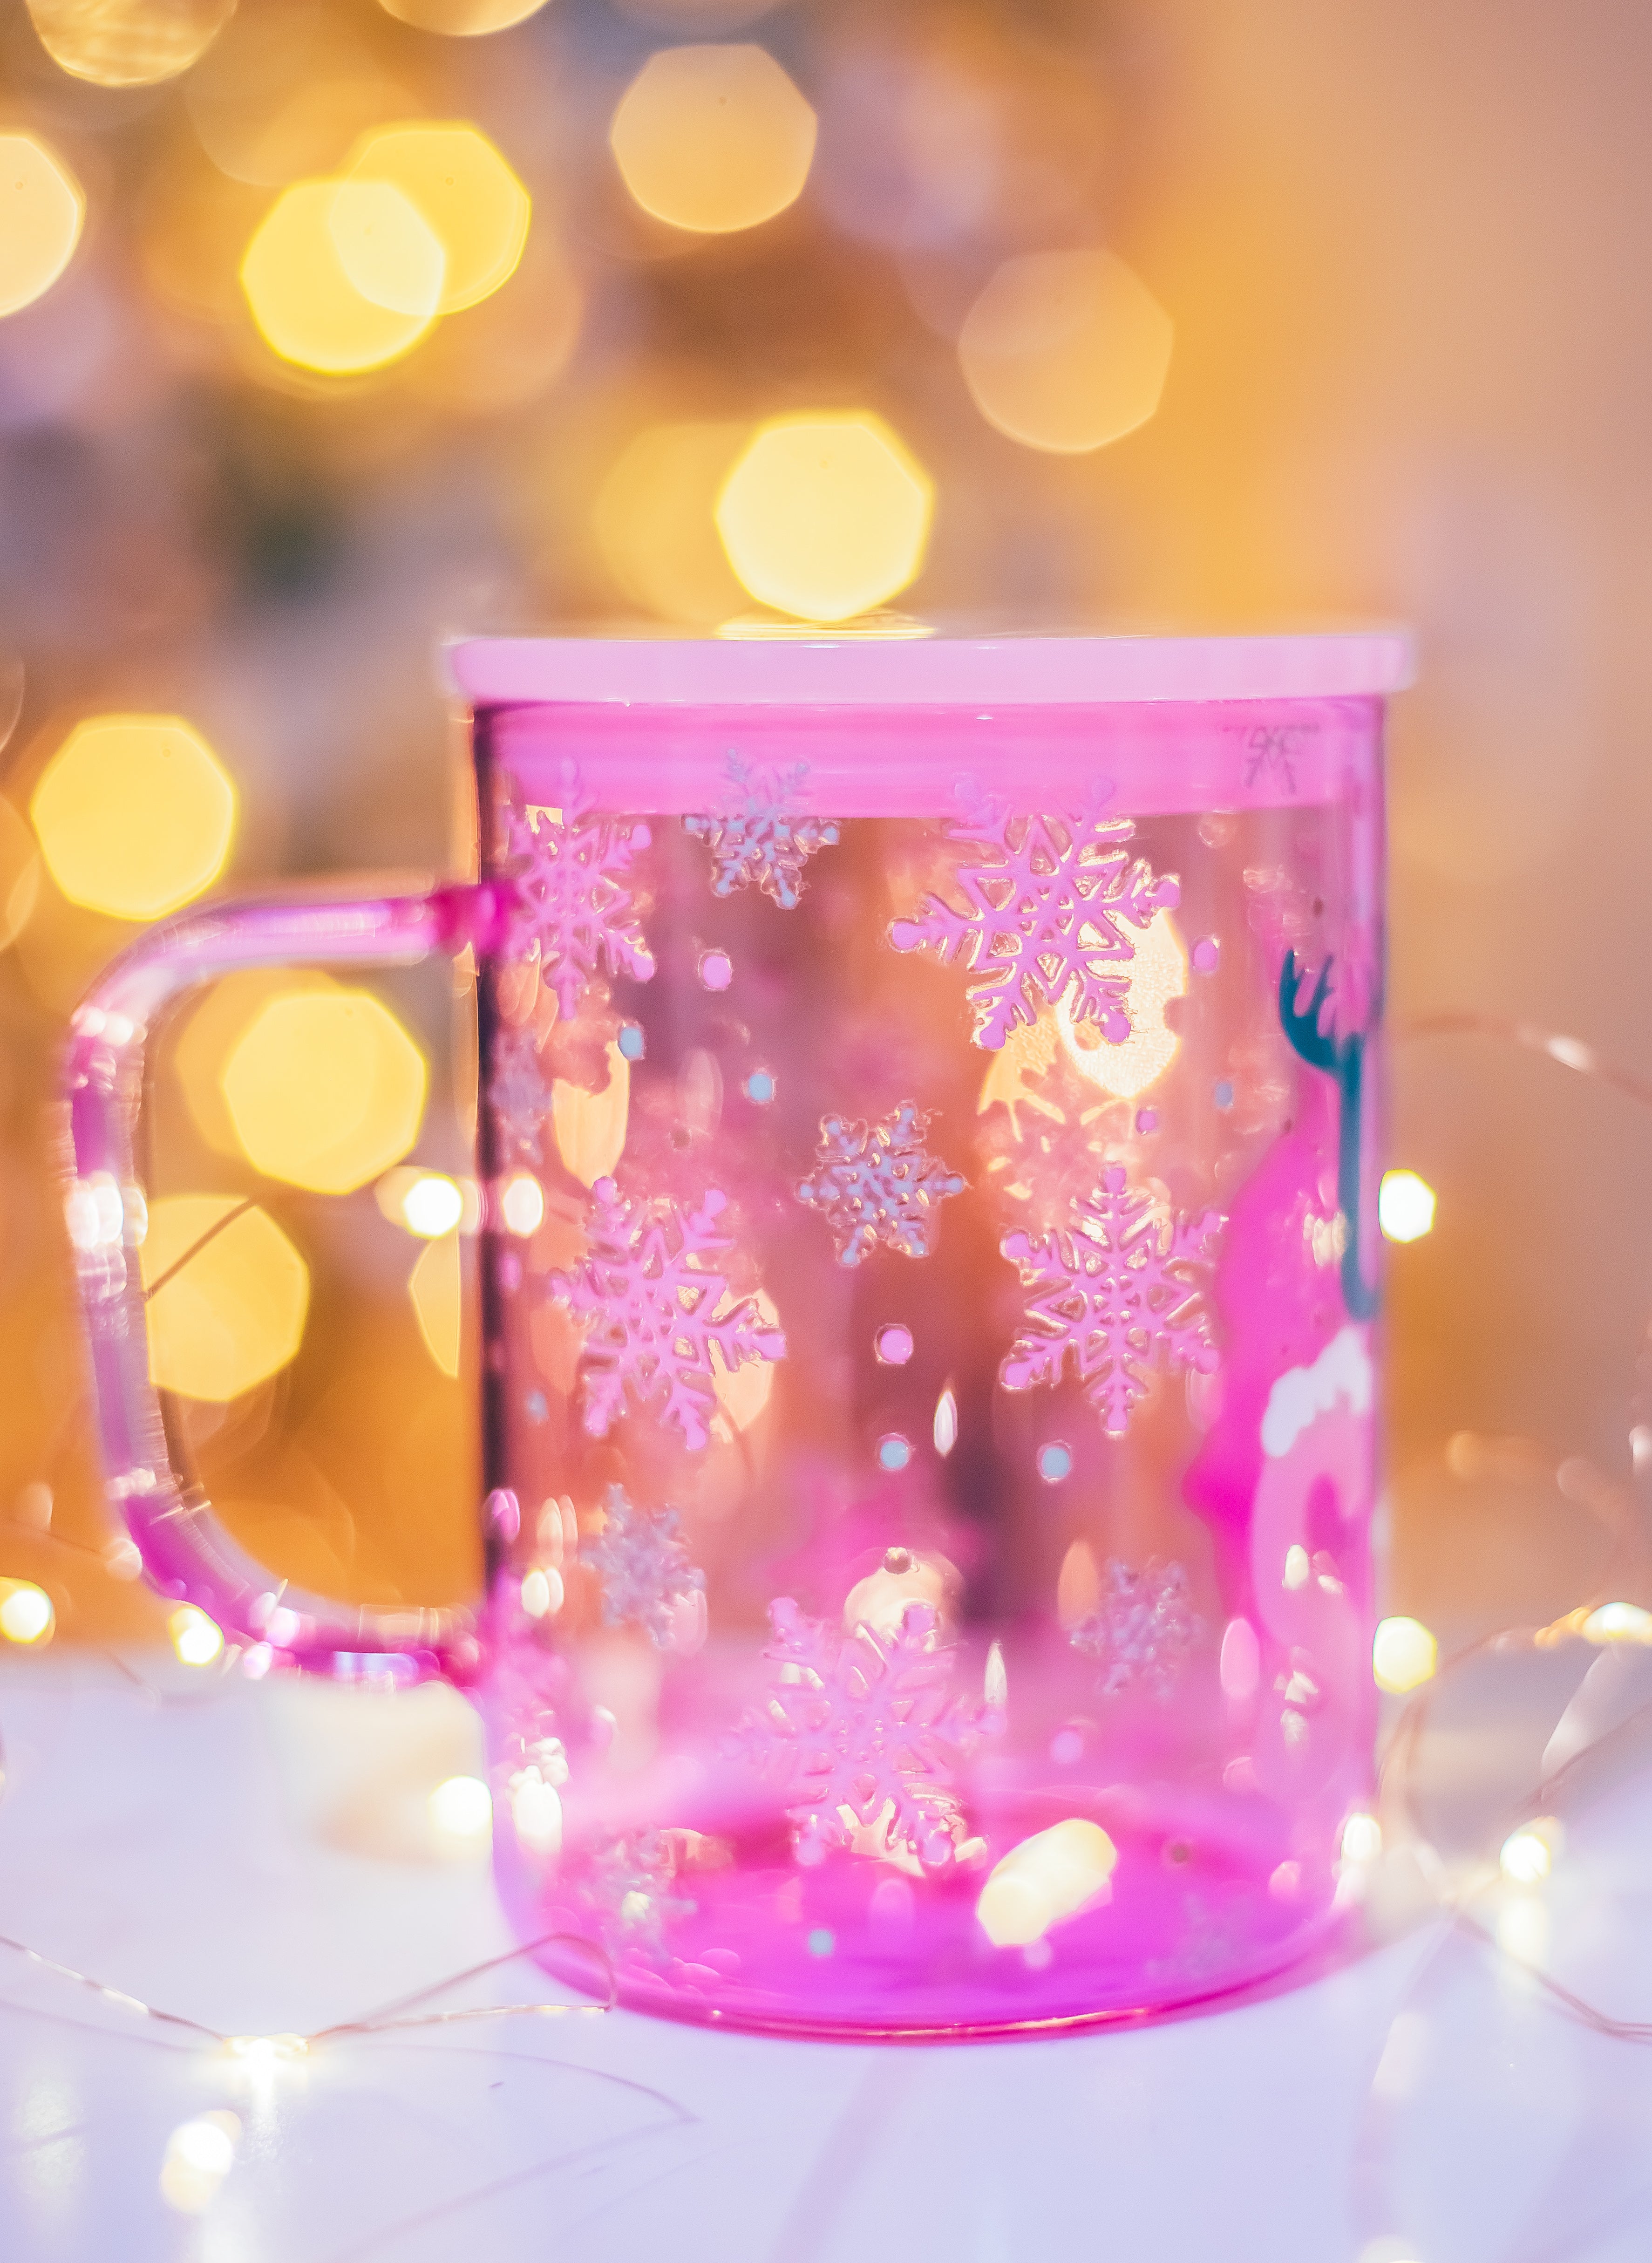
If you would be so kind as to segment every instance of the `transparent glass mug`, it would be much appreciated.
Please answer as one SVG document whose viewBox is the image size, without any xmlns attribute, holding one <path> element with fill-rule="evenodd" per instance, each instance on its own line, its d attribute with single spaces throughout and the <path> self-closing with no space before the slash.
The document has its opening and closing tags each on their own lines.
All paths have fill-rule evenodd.
<svg viewBox="0 0 1652 2263">
<path fill-rule="evenodd" d="M 109 1488 L 158 1588 L 198 1605 L 263 1665 L 358 1678 L 446 1675 L 477 1698 L 487 1724 L 499 1888 L 523 1940 L 569 1934 L 602 1946 L 626 2004 L 690 2019 L 826 2034 L 992 2035 L 1162 2010 L 1263 1979 L 1323 1938 L 1351 1898 L 1343 1834 L 1371 1795 L 1376 1044 L 1382 982 L 1382 697 L 1409 676 L 1403 637 L 472 642 L 451 655 L 472 708 L 480 878 L 412 898 L 214 905 L 155 929 L 108 971 L 74 1019 L 67 1080 L 75 1240 Z M 170 1457 L 133 1254 L 145 1213 L 133 1158 L 148 1037 L 170 1000 L 231 969 L 310 960 L 394 965 L 469 949 L 480 987 L 484 1598 L 469 1610 L 349 1609 L 280 1581 L 238 1548 Z"/>
</svg>

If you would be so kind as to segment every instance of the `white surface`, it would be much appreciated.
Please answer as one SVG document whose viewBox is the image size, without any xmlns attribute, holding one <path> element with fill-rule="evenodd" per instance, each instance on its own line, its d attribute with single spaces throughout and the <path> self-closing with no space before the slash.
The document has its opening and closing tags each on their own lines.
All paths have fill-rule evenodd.
<svg viewBox="0 0 1652 2263">
<path fill-rule="evenodd" d="M 610 637 L 468 640 L 448 647 L 446 662 L 458 690 L 475 705 L 545 701 L 665 705 L 1026 705 L 1297 698 L 1385 693 L 1404 688 L 1415 676 L 1414 640 L 1403 629 L 1267 637 L 1014 636 L 860 636 L 820 631 L 766 638 Z"/>
<path fill-rule="evenodd" d="M 1596 2042 L 1555 2053 L 1551 2014 L 1511 2051 L 1508 1977 L 1439 1960 L 1416 1997 L 1432 1936 L 1418 1933 L 1331 1977 L 1250 2007 L 1153 2028 L 1020 2044 L 900 2049 L 799 2044 L 686 2028 L 618 2014 L 493 2021 L 325 2046 L 260 2091 L 221 2053 L 0 1951 L 0 2256 L 30 2263 L 430 2263 L 554 2256 L 561 2263 L 880 2263 L 897 2257 L 977 2263 L 1092 2257 L 1125 2263 L 1352 2263 L 1401 2191 L 1417 2216 L 1458 2226 L 1422 2263 L 1639 2254 L 1615 2184 L 1644 2149 L 1619 2126 L 1591 2164 L 1591 2101 L 1612 2091 L 1620 2121 L 1643 2129 L 1646 2057 Z M 170 1674 L 196 1702 L 155 1704 L 97 1658 L 62 1653 L 0 1670 L 9 1789 L 0 1812 L 0 1930 L 123 1990 L 232 2034 L 306 2031 L 366 2014 L 506 1947 L 483 1862 L 434 1860 L 422 1833 L 428 1787 L 477 1760 L 459 1702 L 439 1690 L 402 1698 Z M 192 2115 L 226 2108 L 244 2125 L 233 2167 L 204 2216 L 177 2214 L 158 2190 L 168 2136 Z M 1533 2175 L 1546 2192 L 1581 2178 L 1591 2206 L 1574 2219 L 1583 2245 L 1522 2245 Z M 521 1959 L 442 2002 L 537 2001 L 554 1992 Z M 1396 2009 L 1414 2001 L 1384 2071 L 1395 2158 L 1372 2160 L 1371 2083 Z M 1527 2174 L 1511 2222 L 1509 2133 Z M 1433 2090 L 1418 2021 L 1445 2046 Z"/>
</svg>

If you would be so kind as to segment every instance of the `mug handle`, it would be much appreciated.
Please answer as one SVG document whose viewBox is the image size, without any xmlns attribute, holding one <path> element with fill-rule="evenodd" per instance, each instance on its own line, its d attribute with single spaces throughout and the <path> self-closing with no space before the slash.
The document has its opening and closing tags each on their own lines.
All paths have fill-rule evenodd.
<svg viewBox="0 0 1652 2263">
<path fill-rule="evenodd" d="M 419 1609 L 345 1605 L 295 1587 L 266 1570 L 225 1531 L 200 1486 L 174 1467 L 162 1398 L 149 1374 L 145 1293 L 134 1254 L 147 1227 L 147 1208 L 134 1155 L 143 1121 L 148 1042 L 160 1017 L 184 992 L 234 971 L 325 961 L 386 967 L 415 965 L 435 952 L 487 951 L 500 922 L 500 891 L 485 883 L 445 886 L 412 895 L 212 904 L 154 928 L 108 966 L 73 1015 L 60 1094 L 57 1149 L 90 1369 L 91 1397 L 107 1495 L 124 1520 L 151 1583 L 162 1594 L 204 1609 L 233 1641 L 262 1645 L 308 1670 L 415 1681 L 435 1675 L 470 1682 L 481 1664 L 477 1612 L 472 1608 Z"/>
</svg>

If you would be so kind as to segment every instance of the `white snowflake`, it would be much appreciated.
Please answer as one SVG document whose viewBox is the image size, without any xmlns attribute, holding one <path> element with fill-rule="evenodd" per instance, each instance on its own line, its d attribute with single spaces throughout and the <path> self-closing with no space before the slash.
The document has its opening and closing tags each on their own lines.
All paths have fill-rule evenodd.
<svg viewBox="0 0 1652 2263">
<path fill-rule="evenodd" d="M 551 1106 L 551 1096 L 542 1074 L 532 1029 L 501 1030 L 495 1045 L 489 1095 L 501 1141 L 511 1156 L 525 1157 L 537 1164 L 543 1160 L 540 1131 Z"/>
<path fill-rule="evenodd" d="M 926 1153 L 922 1141 L 930 1119 L 908 1100 L 879 1124 L 829 1115 L 821 1119 L 815 1173 L 797 1184 L 797 1199 L 821 1211 L 834 1233 L 840 1263 L 855 1267 L 881 1243 L 911 1257 L 924 1257 L 932 1252 L 941 1200 L 963 1191 L 967 1182 Z"/>
<path fill-rule="evenodd" d="M 1121 971 L 1136 955 L 1122 922 L 1143 931 L 1158 911 L 1179 902 L 1179 883 L 1127 854 L 1135 829 L 1132 821 L 1087 814 L 1013 814 L 1000 798 L 967 799 L 965 815 L 948 827 L 948 838 L 969 850 L 952 875 L 963 908 L 929 893 L 916 917 L 894 920 L 888 934 L 896 951 L 932 952 L 944 964 L 959 961 L 976 974 L 968 994 L 976 1016 L 975 1044 L 999 1051 L 1016 1026 L 1035 1024 L 1042 1004 L 1067 1001 L 1074 1022 L 1097 1023 L 1111 1044 L 1128 1039 L 1129 975 Z"/>
<path fill-rule="evenodd" d="M 714 863 L 713 893 L 720 898 L 755 883 L 783 909 L 795 908 L 801 894 L 803 867 L 809 857 L 840 838 L 838 822 L 804 813 L 800 805 L 810 767 L 802 761 L 783 772 L 772 769 L 754 772 L 731 750 L 726 763 L 732 792 L 726 806 L 712 813 L 684 817 L 684 829 L 711 848 Z"/>
<path fill-rule="evenodd" d="M 1017 1230 L 1003 1239 L 1000 1252 L 1019 1265 L 1028 1296 L 1021 1334 L 999 1368 L 1002 1384 L 1014 1392 L 1059 1382 L 1071 1349 L 1075 1370 L 1110 1436 L 1124 1435 L 1134 1406 L 1147 1394 L 1150 1369 L 1213 1370 L 1218 1363 L 1195 1269 L 1211 1264 L 1224 1218 L 1212 1209 L 1194 1219 L 1165 1218 L 1149 1192 L 1129 1188 L 1123 1167 L 1111 1166 L 1095 1189 L 1071 1206 L 1071 1224 L 1036 1236 Z"/>
<path fill-rule="evenodd" d="M 563 766 L 559 816 L 543 809 L 524 812 L 513 805 L 506 809 L 504 853 L 512 888 L 503 940 L 504 953 L 519 960 L 538 956 L 545 981 L 555 993 L 561 1018 L 574 1019 L 591 980 L 601 968 L 639 980 L 651 979 L 656 967 L 635 911 L 629 877 L 633 857 L 650 842 L 649 827 L 592 815 L 593 803 L 581 784 L 576 764 Z"/>
<path fill-rule="evenodd" d="M 1188 1576 L 1180 1563 L 1154 1559 L 1138 1571 L 1115 1558 L 1105 1565 L 1101 1594 L 1095 1607 L 1069 1630 L 1072 1646 L 1103 1661 L 1097 1688 L 1103 1695 L 1115 1695 L 1140 1684 L 1161 1701 L 1168 1699 L 1204 1626 L 1192 1608 Z"/>
<path fill-rule="evenodd" d="M 677 1425 L 690 1450 L 702 1450 L 709 1440 L 708 1418 L 715 1407 L 714 1348 L 726 1373 L 745 1361 L 779 1360 L 787 1353 L 783 1333 L 764 1319 L 755 1297 L 734 1298 L 712 1261 L 735 1245 L 717 1227 L 727 1197 L 711 1189 L 694 1209 L 684 1211 L 667 1198 L 635 1205 L 606 1177 L 594 1186 L 589 1254 L 576 1271 L 550 1276 L 551 1290 L 588 1326 L 580 1363 L 585 1385 L 584 1428 L 590 1435 L 605 1436 L 629 1399 L 639 1408 L 660 1402 L 660 1420 Z"/>
<path fill-rule="evenodd" d="M 634 1506 L 618 1485 L 607 1488 L 602 1528 L 595 1538 L 583 1541 L 581 1559 L 597 1572 L 604 1624 L 636 1623 L 647 1632 L 656 1649 L 670 1648 L 677 1630 L 677 1603 L 705 1588 L 705 1578 L 678 1536 L 679 1512 L 669 1505 L 653 1515 Z"/>
<path fill-rule="evenodd" d="M 763 1654 L 774 1669 L 764 1704 L 747 1712 L 725 1749 L 755 1764 L 783 1793 L 798 1859 L 810 1864 L 834 1846 L 880 1857 L 901 1849 L 931 1870 L 950 1865 L 964 1836 L 963 1813 L 953 1790 L 952 1761 L 968 1753 L 990 1725 L 985 1709 L 949 1694 L 956 1653 L 939 1642 L 937 1614 L 927 1603 L 911 1602 L 892 1630 L 860 1624 L 851 1632 L 806 1617 L 794 1601 L 782 1597 L 769 1607 L 773 1636 Z"/>
</svg>

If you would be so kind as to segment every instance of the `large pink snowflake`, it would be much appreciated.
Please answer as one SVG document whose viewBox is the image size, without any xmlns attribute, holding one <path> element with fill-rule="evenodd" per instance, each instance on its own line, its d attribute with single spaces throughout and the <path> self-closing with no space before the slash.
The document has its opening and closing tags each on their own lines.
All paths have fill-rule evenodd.
<svg viewBox="0 0 1652 2263">
<path fill-rule="evenodd" d="M 591 815 L 594 803 L 581 784 L 577 765 L 568 763 L 561 771 L 559 818 L 544 810 L 526 813 L 513 805 L 506 808 L 504 852 L 515 894 L 508 911 L 503 946 L 507 956 L 525 959 L 537 954 L 545 983 L 557 995 L 559 1013 L 566 1022 L 576 1016 L 590 982 L 601 968 L 645 981 L 653 975 L 655 965 L 635 911 L 630 879 L 632 859 L 650 843 L 650 828 Z"/>
<path fill-rule="evenodd" d="M 1210 1264 L 1225 1219 L 1213 1209 L 1195 1218 L 1165 1218 L 1150 1193 L 1129 1187 L 1122 1166 L 1106 1168 L 1100 1185 L 1071 1207 L 1071 1225 L 1035 1237 L 1020 1230 L 1004 1237 L 1000 1251 L 1018 1264 L 1029 1293 L 1020 1334 L 999 1368 L 1001 1383 L 1014 1392 L 1060 1382 L 1070 1349 L 1075 1370 L 1110 1436 L 1123 1435 L 1135 1406 L 1147 1393 L 1151 1369 L 1213 1370 L 1218 1362 L 1195 1269 Z"/>
<path fill-rule="evenodd" d="M 817 1862 L 832 1846 L 881 1856 L 903 1848 L 929 1869 L 950 1864 L 964 1835 L 963 1811 L 953 1790 L 952 1759 L 967 1752 L 994 1724 L 984 1709 L 950 1694 L 955 1652 L 939 1642 L 937 1614 L 925 1602 L 910 1602 L 895 1629 L 883 1631 L 862 1623 L 852 1632 L 806 1617 L 793 1600 L 781 1597 L 769 1606 L 773 1636 L 762 1654 L 774 1668 L 764 1703 L 748 1710 L 725 1749 L 756 1765 L 783 1792 L 799 1861 Z"/>
<path fill-rule="evenodd" d="M 708 1418 L 715 1407 L 714 1348 L 725 1372 L 745 1361 L 779 1360 L 787 1354 L 783 1333 L 763 1319 L 754 1297 L 735 1298 L 712 1261 L 735 1245 L 717 1225 L 727 1197 L 710 1189 L 696 1207 L 685 1211 L 666 1198 L 635 1205 L 605 1176 L 594 1185 L 589 1254 L 576 1272 L 551 1276 L 552 1291 L 588 1326 L 580 1365 L 585 1385 L 583 1427 L 590 1435 L 605 1436 L 629 1399 L 640 1408 L 659 1404 L 661 1421 L 676 1424 L 691 1450 L 703 1450 L 709 1439 Z"/>
<path fill-rule="evenodd" d="M 1143 931 L 1157 911 L 1179 902 L 1179 883 L 1126 853 L 1135 828 L 1130 820 L 1064 814 L 1013 815 L 1000 798 L 977 800 L 948 831 L 949 840 L 975 852 L 960 859 L 953 876 L 963 908 L 929 893 L 915 918 L 895 920 L 888 932 L 895 950 L 932 951 L 944 964 L 960 961 L 977 976 L 967 992 L 976 1016 L 975 1043 L 999 1051 L 1017 1024 L 1034 1024 L 1042 1003 L 1068 1001 L 1074 1021 L 1096 1023 L 1112 1044 L 1129 1038 L 1129 975 L 1118 970 L 1135 957 L 1122 922 Z"/>
</svg>

